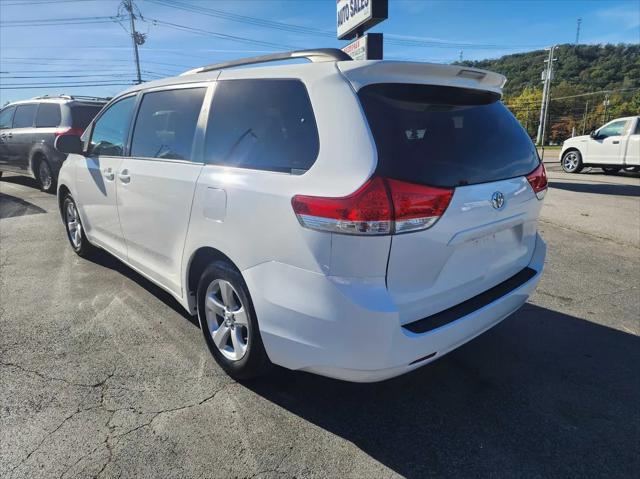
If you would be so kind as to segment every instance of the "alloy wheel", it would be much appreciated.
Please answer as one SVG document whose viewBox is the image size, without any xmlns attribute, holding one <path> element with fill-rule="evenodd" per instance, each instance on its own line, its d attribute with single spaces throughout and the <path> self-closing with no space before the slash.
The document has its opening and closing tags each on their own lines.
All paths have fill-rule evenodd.
<svg viewBox="0 0 640 479">
<path fill-rule="evenodd" d="M 563 157 L 563 161 L 562 165 L 564 170 L 567 172 L 575 172 L 578 167 L 579 163 L 579 159 L 576 152 L 570 152 Z"/>
<path fill-rule="evenodd" d="M 77 210 L 73 201 L 68 201 L 66 206 L 66 210 L 65 214 L 67 230 L 69 238 L 71 242 L 75 249 L 79 249 L 82 244 L 82 227 Z"/>
<path fill-rule="evenodd" d="M 228 280 L 216 279 L 207 288 L 205 299 L 205 314 L 209 333 L 215 346 L 224 357 L 232 361 L 238 361 L 246 355 L 249 339 L 248 318 L 246 310 L 237 292 Z"/>
<path fill-rule="evenodd" d="M 38 168 L 38 177 L 41 184 L 43 190 L 47 191 L 51 188 L 52 184 L 52 176 L 49 165 L 46 161 L 40 161 Z"/>
</svg>

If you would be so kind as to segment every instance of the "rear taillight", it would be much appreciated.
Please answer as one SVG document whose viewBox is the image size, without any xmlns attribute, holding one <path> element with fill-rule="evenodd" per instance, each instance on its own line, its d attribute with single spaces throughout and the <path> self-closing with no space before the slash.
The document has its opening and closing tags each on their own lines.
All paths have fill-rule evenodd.
<svg viewBox="0 0 640 479">
<path fill-rule="evenodd" d="M 66 129 L 60 129 L 56 131 L 55 132 L 55 136 L 56 138 L 60 136 L 67 135 L 82 136 L 82 135 L 84 131 L 82 128 L 70 128 Z"/>
<path fill-rule="evenodd" d="M 332 198 L 297 195 L 292 198 L 292 206 L 301 225 L 308 228 L 345 234 L 366 235 L 382 235 L 422 230 L 433 226 L 446 209 L 453 194 L 453 190 L 428 187 L 384 178 L 376 177 L 369 180 L 353 194 L 339 198 Z"/>
<path fill-rule="evenodd" d="M 394 231 L 398 233 L 426 229 L 434 225 L 447 208 L 453 195 L 454 190 L 430 187 L 389 179 L 386 180 L 390 190 L 394 211 Z"/>
<path fill-rule="evenodd" d="M 548 182 L 545 168 L 542 162 L 531 174 L 527 175 L 527 179 L 538 199 L 541 200 L 545 197 L 548 185 Z"/>
</svg>

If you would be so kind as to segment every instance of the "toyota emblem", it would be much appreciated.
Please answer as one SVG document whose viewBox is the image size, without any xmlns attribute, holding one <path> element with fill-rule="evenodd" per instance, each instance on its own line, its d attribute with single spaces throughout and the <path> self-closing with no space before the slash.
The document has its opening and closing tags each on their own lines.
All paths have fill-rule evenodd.
<svg viewBox="0 0 640 479">
<path fill-rule="evenodd" d="M 498 210 L 502 208 L 504 205 L 505 200 L 504 196 L 502 192 L 496 191 L 498 192 L 494 192 L 491 198 L 491 203 L 493 207 L 493 208 Z"/>
</svg>

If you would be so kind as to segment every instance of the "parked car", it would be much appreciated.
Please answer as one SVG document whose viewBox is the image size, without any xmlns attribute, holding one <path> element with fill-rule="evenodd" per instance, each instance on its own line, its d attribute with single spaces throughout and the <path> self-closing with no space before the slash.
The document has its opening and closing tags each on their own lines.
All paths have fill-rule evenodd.
<svg viewBox="0 0 640 479">
<path fill-rule="evenodd" d="M 340 50 L 327 49 L 274 55 L 202 67 L 179 76 L 135 86 L 108 103 L 81 138 L 60 136 L 56 148 L 70 154 L 60 173 L 57 199 L 72 249 L 83 257 L 99 246 L 172 294 L 189 313 L 198 315 L 206 344 L 219 365 L 234 378 L 247 378 L 262 373 L 271 363 L 351 381 L 376 381 L 399 375 L 429 363 L 499 323 L 523 304 L 541 276 L 546 249 L 536 227 L 547 185 L 545 170 L 528 135 L 500 101 L 503 75 L 460 66 L 388 61 L 353 61 Z M 229 67 L 307 56 L 313 63 L 234 69 Z"/>
<path fill-rule="evenodd" d="M 616 173 L 623 169 L 627 171 L 640 172 L 640 116 L 632 116 L 611 121 L 589 135 L 574 137 L 564 141 L 560 157 L 562 169 L 568 173 L 579 173 L 585 166 L 600 167 L 608 174 Z"/>
<path fill-rule="evenodd" d="M 0 110 L 0 176 L 5 172 L 19 173 L 35 177 L 43 191 L 54 192 L 59 170 L 66 156 L 55 150 L 54 145 L 55 138 L 61 135 L 81 135 L 88 124 L 106 103 L 108 99 L 103 99 L 62 95 L 57 97 L 44 96 L 28 100 L 11 103 Z"/>
</svg>

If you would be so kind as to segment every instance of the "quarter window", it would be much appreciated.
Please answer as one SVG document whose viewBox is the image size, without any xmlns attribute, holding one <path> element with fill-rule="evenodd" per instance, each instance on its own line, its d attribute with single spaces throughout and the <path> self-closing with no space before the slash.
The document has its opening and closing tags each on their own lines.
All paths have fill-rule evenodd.
<svg viewBox="0 0 640 479">
<path fill-rule="evenodd" d="M 118 101 L 110 106 L 98 119 L 95 124 L 92 134 L 90 145 L 90 151 L 92 155 L 117 156 L 123 156 L 124 152 L 124 147 L 131 121 L 132 114 L 135 103 L 135 96 L 131 96 Z"/>
<path fill-rule="evenodd" d="M 143 97 L 135 125 L 132 141 L 130 156 L 135 157 L 187 160 L 192 160 L 192 148 L 199 115 L 201 110 L 206 88 L 187 88 L 146 93 Z"/>
<path fill-rule="evenodd" d="M 61 113 L 59 104 L 49 103 L 43 103 L 39 105 L 37 113 L 35 127 L 56 127 L 60 125 L 61 119 Z"/>
<path fill-rule="evenodd" d="M 7 129 L 12 127 L 12 122 L 15 110 L 15 106 L 11 106 L 6 108 L 0 112 L 0 129 Z"/>
<path fill-rule="evenodd" d="M 19 128 L 32 127 L 34 123 L 34 119 L 36 112 L 37 108 L 37 104 L 29 104 L 25 105 L 21 105 L 17 106 L 13 121 L 13 128 Z"/>
<path fill-rule="evenodd" d="M 233 80 L 219 81 L 216 88 L 209 118 L 205 149 L 206 163 L 228 166 L 293 173 L 302 173 L 310 168 L 315 161 L 319 150 L 319 142 L 316 124 L 311 104 L 304 84 L 297 80 L 270 80 Z"/>
</svg>

